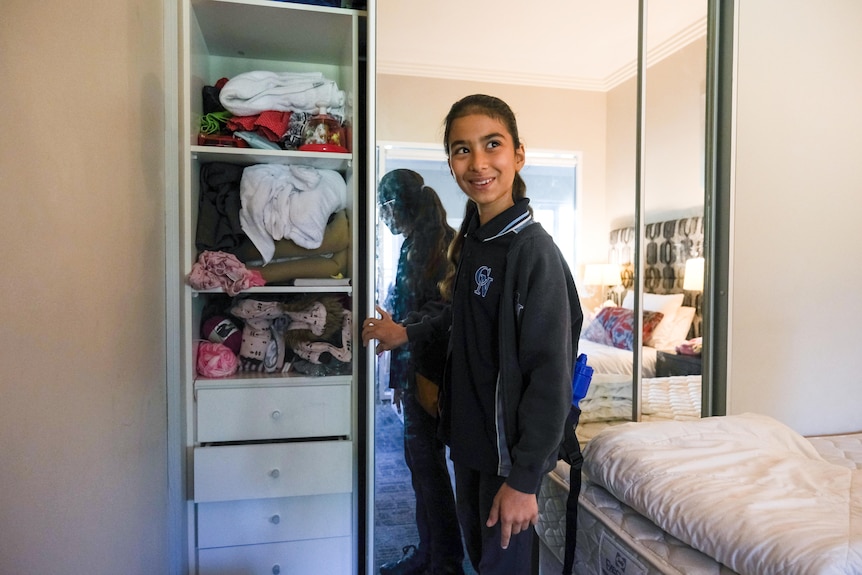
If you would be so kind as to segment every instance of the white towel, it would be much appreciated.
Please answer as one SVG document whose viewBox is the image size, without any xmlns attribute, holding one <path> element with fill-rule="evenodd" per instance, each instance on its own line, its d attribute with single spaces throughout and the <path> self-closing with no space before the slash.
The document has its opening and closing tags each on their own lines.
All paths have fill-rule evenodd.
<svg viewBox="0 0 862 575">
<path fill-rule="evenodd" d="M 313 113 L 327 113 L 339 117 L 344 117 L 345 93 L 339 89 L 335 82 L 327 79 L 319 72 L 299 73 L 278 73 L 266 71 L 253 71 L 240 74 L 230 79 L 221 89 L 219 97 L 221 103 L 228 111 L 237 116 L 249 116 L 272 110 L 286 112 L 298 111 Z"/>
<path fill-rule="evenodd" d="M 265 265 L 271 260 L 274 254 L 276 240 L 291 239 L 299 246 L 308 249 L 315 249 L 321 245 L 328 220 L 331 214 L 346 207 L 347 185 L 338 172 L 305 166 L 292 166 L 276 164 L 257 164 L 244 169 L 240 184 L 241 209 L 239 214 L 241 227 L 261 254 Z"/>
</svg>

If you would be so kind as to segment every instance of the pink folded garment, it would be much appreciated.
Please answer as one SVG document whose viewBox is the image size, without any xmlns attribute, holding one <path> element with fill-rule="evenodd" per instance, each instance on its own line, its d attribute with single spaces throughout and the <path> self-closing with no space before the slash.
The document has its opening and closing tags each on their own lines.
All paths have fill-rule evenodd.
<svg viewBox="0 0 862 575">
<path fill-rule="evenodd" d="M 676 353 L 683 355 L 689 355 L 696 356 L 701 355 L 702 349 L 702 338 L 698 337 L 687 341 L 677 346 L 676 347 Z"/>
<path fill-rule="evenodd" d="M 258 271 L 250 270 L 232 254 L 219 251 L 204 251 L 200 255 L 187 278 L 189 285 L 195 289 L 202 290 L 222 287 L 229 295 L 234 296 L 242 291 L 251 287 L 263 286 L 266 282 Z"/>
</svg>

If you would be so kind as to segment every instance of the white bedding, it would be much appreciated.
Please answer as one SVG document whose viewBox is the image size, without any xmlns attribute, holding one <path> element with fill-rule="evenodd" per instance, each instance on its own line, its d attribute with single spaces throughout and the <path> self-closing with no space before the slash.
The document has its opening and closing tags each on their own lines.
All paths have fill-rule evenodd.
<svg viewBox="0 0 862 575">
<path fill-rule="evenodd" d="M 632 374 L 632 361 L 633 355 L 632 351 L 617 348 L 601 344 L 580 338 L 578 352 L 587 354 L 588 360 L 588 365 L 594 368 L 595 373 L 610 374 Z M 642 365 L 642 377 L 655 377 L 656 352 L 655 348 L 644 346 L 643 350 Z"/>
<path fill-rule="evenodd" d="M 809 441 L 770 417 L 748 414 L 683 422 L 673 421 L 624 424 L 607 428 L 591 439 L 585 450 L 584 474 L 672 535 L 742 574 L 811 575 L 862 573 L 862 471 L 832 463 L 820 456 Z"/>
</svg>

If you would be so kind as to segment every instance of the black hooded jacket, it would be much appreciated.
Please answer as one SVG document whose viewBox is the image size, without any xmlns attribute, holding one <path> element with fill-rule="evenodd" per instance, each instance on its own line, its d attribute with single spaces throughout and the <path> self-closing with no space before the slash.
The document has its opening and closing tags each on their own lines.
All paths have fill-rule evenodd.
<svg viewBox="0 0 862 575">
<path fill-rule="evenodd" d="M 512 222 L 505 226 L 507 247 L 504 277 L 495 279 L 503 283 L 496 320 L 499 351 L 493 406 L 487 407 L 486 412 L 493 411 L 495 420 L 497 474 L 506 477 L 510 487 L 526 493 L 536 493 L 543 477 L 555 464 L 571 402 L 573 369 L 583 317 L 575 285 L 565 260 L 550 235 L 528 215 L 526 201 L 521 201 L 509 212 Z M 468 365 L 457 365 L 450 346 L 447 363 L 447 373 L 441 399 L 441 434 L 449 446 L 460 438 L 452 436 L 452 385 L 465 385 L 462 374 L 469 373 Z M 426 339 L 439 330 L 448 330 L 452 323 L 452 306 L 447 306 L 439 315 L 423 317 L 418 323 L 406 325 L 410 342 Z M 474 286 L 456 285 L 454 298 L 469 298 Z M 455 355 L 469 359 L 469 353 Z M 465 428 L 456 421 L 459 430 Z"/>
</svg>

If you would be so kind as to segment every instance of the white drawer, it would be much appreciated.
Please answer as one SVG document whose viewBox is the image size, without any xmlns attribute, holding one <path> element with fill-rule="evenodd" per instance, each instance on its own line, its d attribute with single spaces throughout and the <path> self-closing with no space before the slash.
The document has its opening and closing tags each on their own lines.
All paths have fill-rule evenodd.
<svg viewBox="0 0 862 575">
<path fill-rule="evenodd" d="M 346 536 L 351 535 L 352 496 L 349 492 L 327 495 L 203 503 L 197 505 L 197 544 L 199 548 L 219 547 Z"/>
<path fill-rule="evenodd" d="M 194 501 L 201 502 L 286 497 L 351 492 L 353 471 L 353 442 L 336 440 L 295 443 L 276 443 L 245 445 L 200 447 L 194 449 Z"/>
<path fill-rule="evenodd" d="M 351 391 L 349 383 L 339 384 L 209 389 L 199 389 L 196 394 L 197 400 L 197 441 L 201 443 L 270 439 L 343 436 L 349 435 L 351 430 Z"/>
<path fill-rule="evenodd" d="M 198 575 L 348 575 L 353 573 L 352 564 L 351 538 L 345 537 L 295 542 L 240 546 L 198 550 Z"/>
</svg>

